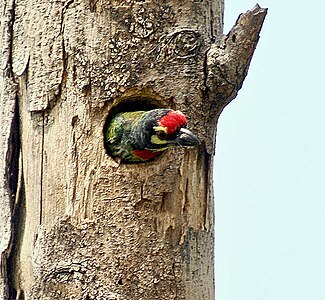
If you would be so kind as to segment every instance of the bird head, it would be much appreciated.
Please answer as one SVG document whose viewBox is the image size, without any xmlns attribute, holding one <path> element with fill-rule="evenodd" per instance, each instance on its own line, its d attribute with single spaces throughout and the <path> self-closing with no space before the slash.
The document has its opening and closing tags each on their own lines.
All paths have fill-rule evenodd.
<svg viewBox="0 0 325 300">
<path fill-rule="evenodd" d="M 161 151 L 173 146 L 190 147 L 197 145 L 199 141 L 195 134 L 186 128 L 187 124 L 187 118 L 182 112 L 169 109 L 155 109 L 145 113 L 141 121 L 141 127 L 140 133 L 142 133 L 140 139 L 144 149 L 156 151 Z"/>
</svg>

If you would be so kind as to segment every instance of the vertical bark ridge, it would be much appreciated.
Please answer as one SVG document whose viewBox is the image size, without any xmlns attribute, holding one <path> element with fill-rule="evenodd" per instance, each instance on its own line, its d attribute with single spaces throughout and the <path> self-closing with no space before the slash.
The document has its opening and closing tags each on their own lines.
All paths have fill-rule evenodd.
<svg viewBox="0 0 325 300">
<path fill-rule="evenodd" d="M 44 134 L 45 126 L 45 112 L 41 112 L 41 121 L 42 119 L 41 128 L 41 143 L 40 162 L 40 188 L 39 207 L 39 225 L 42 225 L 43 219 L 43 193 L 44 185 L 43 187 L 44 173 L 44 144 L 45 132 Z"/>
</svg>

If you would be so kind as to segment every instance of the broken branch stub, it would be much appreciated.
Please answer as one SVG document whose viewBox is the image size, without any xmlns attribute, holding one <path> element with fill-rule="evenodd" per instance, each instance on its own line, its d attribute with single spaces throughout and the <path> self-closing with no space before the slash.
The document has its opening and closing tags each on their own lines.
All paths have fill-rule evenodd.
<svg viewBox="0 0 325 300">
<path fill-rule="evenodd" d="M 267 8 L 262 8 L 257 3 L 254 8 L 239 16 L 235 24 L 227 35 L 223 38 L 219 44 L 213 44 L 207 54 L 207 85 L 209 88 L 209 97 L 217 110 L 217 115 L 220 115 L 225 106 L 231 102 L 237 95 L 247 74 L 253 54 L 259 39 L 259 34 L 262 28 L 263 23 L 267 13 Z"/>
</svg>

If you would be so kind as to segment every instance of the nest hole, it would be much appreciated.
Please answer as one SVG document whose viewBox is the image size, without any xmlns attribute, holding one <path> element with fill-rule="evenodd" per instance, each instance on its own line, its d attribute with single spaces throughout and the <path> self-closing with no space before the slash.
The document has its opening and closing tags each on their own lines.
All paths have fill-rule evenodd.
<svg viewBox="0 0 325 300">
<path fill-rule="evenodd" d="M 108 126 L 113 117 L 122 112 L 143 111 L 148 111 L 153 109 L 162 108 L 167 108 L 170 106 L 168 102 L 150 95 L 145 95 L 139 94 L 141 95 L 135 95 L 124 97 L 117 99 L 110 109 L 106 118 L 103 130 L 104 146 L 108 155 L 111 156 L 107 145 L 105 141 L 105 134 Z"/>
</svg>

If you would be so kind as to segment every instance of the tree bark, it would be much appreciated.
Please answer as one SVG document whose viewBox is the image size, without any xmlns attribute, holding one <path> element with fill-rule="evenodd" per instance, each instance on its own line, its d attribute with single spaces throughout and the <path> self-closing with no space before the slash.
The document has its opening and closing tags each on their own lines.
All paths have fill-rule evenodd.
<svg viewBox="0 0 325 300">
<path fill-rule="evenodd" d="M 56 1 L 52 0 L 6 0 L 1 13 L 1 65 L 0 88 L 1 104 L 0 220 L 1 224 L 0 247 L 0 299 L 214 299 L 212 164 L 217 120 L 224 107 L 235 97 L 246 75 L 267 10 L 257 6 L 240 16 L 227 37 L 222 34 L 223 0 L 162 1 L 120 0 L 105 1 L 85 0 Z M 107 117 L 116 112 L 131 109 L 148 109 L 156 107 L 168 107 L 181 110 L 188 116 L 190 129 L 199 135 L 201 146 L 193 150 L 171 149 L 154 161 L 138 164 L 118 164 L 105 152 L 103 131 Z"/>
</svg>

